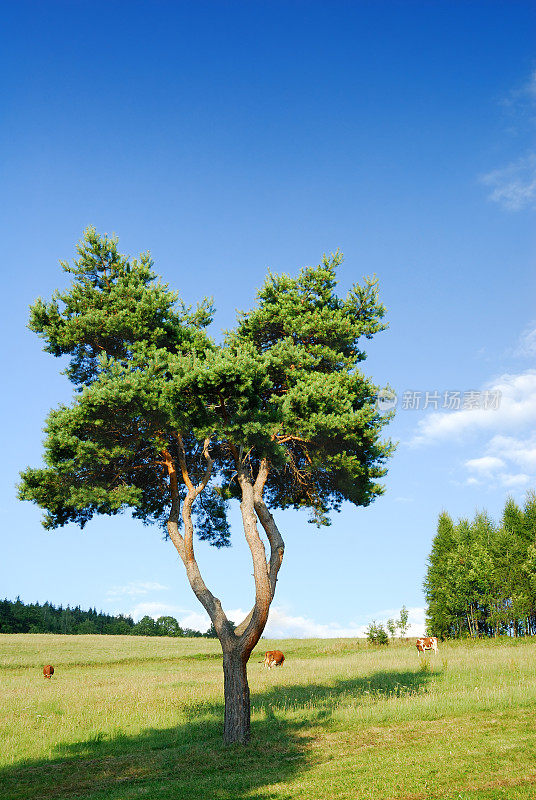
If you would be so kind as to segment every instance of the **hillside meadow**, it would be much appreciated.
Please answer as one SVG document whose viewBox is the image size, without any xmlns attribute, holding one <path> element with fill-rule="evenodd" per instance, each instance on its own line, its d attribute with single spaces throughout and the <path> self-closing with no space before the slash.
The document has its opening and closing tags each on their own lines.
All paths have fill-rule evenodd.
<svg viewBox="0 0 536 800">
<path fill-rule="evenodd" d="M 438 656 L 418 657 L 413 640 L 378 649 L 356 639 L 262 641 L 250 660 L 249 677 L 252 696 L 252 743 L 247 747 L 225 748 L 221 743 L 223 683 L 219 642 L 210 640 L 105 636 L 16 635 L 0 635 L 0 799 L 5 800 L 72 798 L 78 800 L 193 800 L 275 800 L 297 798 L 312 800 L 428 800 L 517 800 L 536 797 L 536 642 L 531 639 L 441 643 Z M 283 649 L 287 660 L 281 669 L 264 670 L 261 663 L 264 649 Z M 49 661 L 57 670 L 51 680 L 44 680 L 41 668 Z"/>
</svg>

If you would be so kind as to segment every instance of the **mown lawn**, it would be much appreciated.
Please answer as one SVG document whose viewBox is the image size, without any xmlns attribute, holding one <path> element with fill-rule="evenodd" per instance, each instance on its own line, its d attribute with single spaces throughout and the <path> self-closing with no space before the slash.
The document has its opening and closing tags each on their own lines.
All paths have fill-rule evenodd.
<svg viewBox="0 0 536 800">
<path fill-rule="evenodd" d="M 519 640 L 441 644 L 438 655 L 421 662 L 411 642 L 380 649 L 368 648 L 362 640 L 307 640 L 263 641 L 250 661 L 253 739 L 249 747 L 224 748 L 221 742 L 222 712 L 222 671 L 218 642 L 204 639 L 33 635 L 0 635 L 0 800 L 71 798 L 83 800 L 183 800 L 305 799 L 310 800 L 428 800 L 516 800 L 536 798 L 536 642 Z M 282 648 L 287 658 L 282 669 L 263 670 L 261 650 Z M 50 682 L 42 677 L 43 664 L 52 663 L 57 671 Z"/>
</svg>

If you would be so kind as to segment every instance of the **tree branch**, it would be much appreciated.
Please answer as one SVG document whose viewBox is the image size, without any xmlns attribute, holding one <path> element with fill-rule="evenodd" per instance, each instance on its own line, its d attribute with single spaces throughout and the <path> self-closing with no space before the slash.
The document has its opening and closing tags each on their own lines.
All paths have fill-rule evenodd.
<svg viewBox="0 0 536 800">
<path fill-rule="evenodd" d="M 256 520 L 254 528 L 260 547 L 248 540 L 254 563 L 254 573 L 256 588 L 256 598 L 255 605 L 251 611 L 235 630 L 235 635 L 247 642 L 256 638 L 253 645 L 258 641 L 266 623 L 271 602 L 274 597 L 277 579 L 277 575 L 283 560 L 284 548 L 284 542 L 272 516 L 265 505 L 263 498 L 263 491 L 269 472 L 269 465 L 267 459 L 263 458 L 253 488 L 253 507 L 266 533 L 271 549 L 270 563 L 267 563 L 265 549 L 257 531 Z M 256 557 L 260 557 L 262 547 L 262 568 L 259 564 L 258 572 L 255 572 Z M 255 547 L 255 554 L 252 548 L 252 543 Z"/>
<path fill-rule="evenodd" d="M 183 441 L 180 433 L 177 433 L 178 448 L 179 458 L 179 463 L 181 470 L 182 477 L 185 484 L 190 491 L 194 489 L 193 485 L 189 476 L 186 463 L 185 450 Z"/>
<path fill-rule="evenodd" d="M 177 475 L 171 459 L 171 463 L 174 476 L 173 480 L 170 471 L 170 487 L 172 500 L 170 514 L 167 525 L 168 533 L 184 564 L 189 582 L 193 591 L 207 612 L 215 628 L 222 643 L 230 641 L 233 632 L 221 604 L 220 600 L 212 594 L 205 584 L 195 557 L 193 542 L 193 535 L 192 506 L 196 499 L 206 486 L 210 478 L 213 464 L 209 451 L 209 438 L 204 440 L 203 453 L 207 462 L 207 467 L 203 478 L 199 484 L 194 487 L 189 478 L 188 492 L 184 500 L 182 510 L 182 517 L 184 524 L 184 537 L 179 533 L 178 526 L 179 513 Z M 183 478 L 187 471 L 182 440 L 178 434 L 179 444 L 179 461 Z"/>
<path fill-rule="evenodd" d="M 177 474 L 173 459 L 169 451 L 165 450 L 161 452 L 164 457 L 164 463 L 168 473 L 171 499 L 171 504 L 170 513 L 168 519 L 168 532 L 170 532 L 169 528 L 170 524 L 175 526 L 178 534 L 178 525 L 180 501 Z M 180 538 L 182 538 L 179 533 Z"/>
<path fill-rule="evenodd" d="M 185 533 L 184 537 L 186 557 L 195 561 L 193 542 L 193 524 L 191 518 L 191 509 L 195 500 L 204 489 L 209 481 L 211 474 L 213 465 L 213 461 L 210 456 L 209 449 L 210 439 L 206 438 L 203 445 L 203 454 L 207 462 L 206 470 L 202 480 L 198 485 L 194 487 L 189 477 L 187 485 L 189 490 L 183 505 L 183 520 L 185 524 Z M 183 475 L 188 475 L 184 458 L 184 448 L 179 434 L 178 436 L 182 453 L 182 459 L 184 463 Z M 188 513 L 188 523 L 185 517 L 185 509 Z M 181 459 L 181 455 L 179 455 L 179 460 Z"/>
<path fill-rule="evenodd" d="M 266 566 L 270 588 L 270 603 L 274 598 L 278 572 L 283 562 L 283 557 L 285 550 L 285 544 L 273 517 L 268 510 L 263 498 L 264 488 L 270 469 L 267 459 L 263 458 L 253 488 L 253 499 L 255 511 L 270 543 L 270 562 Z M 246 630 L 252 619 L 256 607 L 253 607 L 245 619 L 235 629 L 235 634 L 240 637 Z"/>
<path fill-rule="evenodd" d="M 269 472 L 269 465 L 266 459 L 262 459 L 259 471 L 254 487 L 254 507 L 258 517 L 264 529 L 271 547 L 271 553 L 268 571 L 272 598 L 274 597 L 278 573 L 283 560 L 285 547 L 283 539 L 272 515 L 264 502 L 263 495 L 264 488 Z"/>
</svg>

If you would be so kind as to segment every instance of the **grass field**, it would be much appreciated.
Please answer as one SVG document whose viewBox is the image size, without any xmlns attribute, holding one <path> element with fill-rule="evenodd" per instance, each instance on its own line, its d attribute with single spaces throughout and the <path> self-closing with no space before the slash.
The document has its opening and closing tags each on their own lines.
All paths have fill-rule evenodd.
<svg viewBox="0 0 536 800">
<path fill-rule="evenodd" d="M 74 798 L 88 800 L 183 800 L 229 800 L 306 798 L 310 800 L 378 800 L 444 798 L 454 800 L 518 800 L 536 797 L 536 642 L 521 640 L 440 644 L 439 655 L 420 661 L 412 642 L 381 649 L 368 648 L 363 640 L 307 640 L 263 641 L 251 658 L 249 672 L 253 708 L 251 745 L 224 748 L 221 742 L 222 714 L 222 668 L 218 642 L 204 639 L 33 635 L 0 635 L 0 799 Z M 287 656 L 284 667 L 265 671 L 260 663 L 262 651 L 279 647 Z M 49 661 L 57 670 L 51 681 L 43 679 L 42 666 Z"/>
</svg>

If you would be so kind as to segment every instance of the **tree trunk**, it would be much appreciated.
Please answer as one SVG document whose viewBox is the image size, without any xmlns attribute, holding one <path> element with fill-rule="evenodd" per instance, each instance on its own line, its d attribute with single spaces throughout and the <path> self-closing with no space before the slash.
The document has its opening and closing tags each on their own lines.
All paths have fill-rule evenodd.
<svg viewBox="0 0 536 800">
<path fill-rule="evenodd" d="M 472 631 L 471 618 L 469 612 L 469 610 L 466 615 L 468 625 L 469 635 L 472 636 Z"/>
<path fill-rule="evenodd" d="M 223 653 L 224 687 L 225 708 L 224 717 L 224 744 L 238 743 L 246 744 L 250 737 L 250 694 L 247 679 L 247 657 L 236 649 Z"/>
<path fill-rule="evenodd" d="M 255 604 L 251 612 L 234 630 L 226 616 L 219 599 L 212 594 L 204 582 L 195 557 L 193 541 L 192 505 L 208 483 L 213 465 L 209 451 L 210 439 L 205 439 L 203 452 L 208 464 L 203 480 L 195 487 L 188 473 L 181 436 L 177 434 L 179 445 L 179 461 L 184 482 L 188 489 L 182 505 L 184 536 L 178 531 L 179 497 L 177 474 L 172 457 L 167 451 L 163 453 L 169 473 L 172 503 L 167 525 L 168 533 L 182 560 L 192 589 L 209 615 L 222 647 L 223 657 L 225 707 L 224 718 L 224 744 L 246 744 L 250 737 L 250 695 L 246 670 L 247 662 L 265 627 L 274 593 L 278 572 L 283 559 L 284 543 L 273 518 L 264 504 L 262 494 L 269 470 L 268 462 L 263 457 L 255 483 L 251 482 L 249 472 L 243 468 L 236 453 L 239 481 L 242 491 L 241 509 L 245 536 L 252 556 L 255 585 Z M 266 532 L 271 549 L 271 561 L 267 563 L 265 547 L 257 528 L 257 514 Z"/>
</svg>

